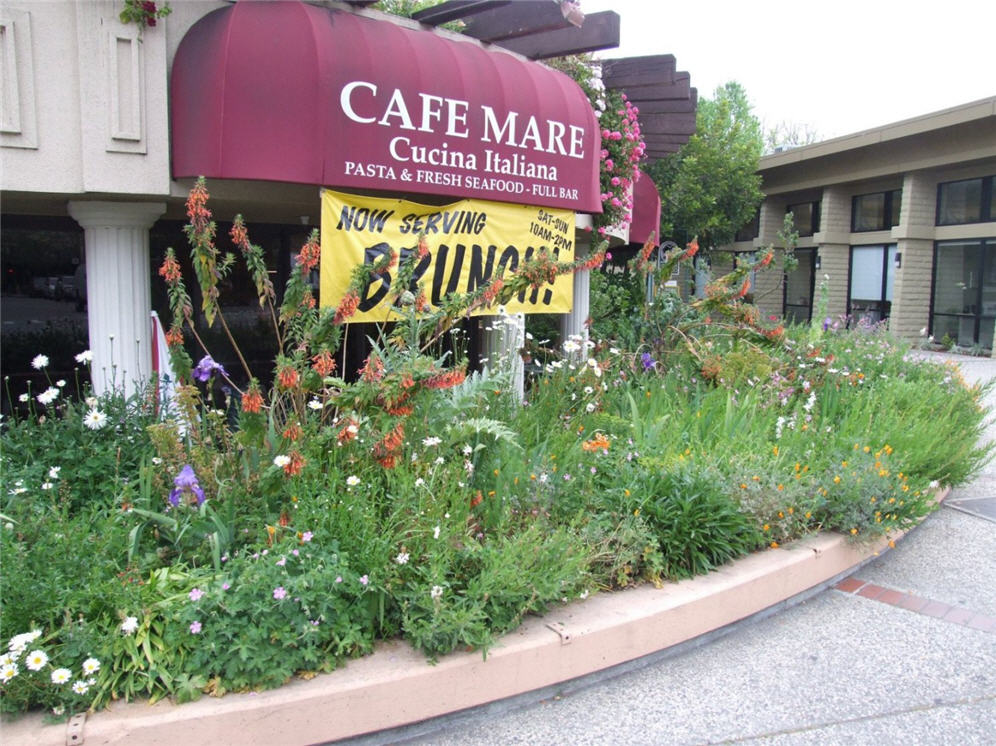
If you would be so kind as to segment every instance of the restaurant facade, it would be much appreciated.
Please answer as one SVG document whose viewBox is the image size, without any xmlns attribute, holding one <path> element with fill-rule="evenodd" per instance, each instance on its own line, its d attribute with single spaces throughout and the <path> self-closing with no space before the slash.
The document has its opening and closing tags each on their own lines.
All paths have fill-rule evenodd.
<svg viewBox="0 0 996 746">
<path fill-rule="evenodd" d="M 2 154 L 5 333 L 44 328 L 61 354 L 91 349 L 93 388 L 132 387 L 153 373 L 152 311 L 166 312 L 165 288 L 153 277 L 169 246 L 183 253 L 184 200 L 198 177 L 206 177 L 221 250 L 234 215 L 244 215 L 253 242 L 262 245 L 276 287 L 283 286 L 311 229 L 323 228 L 322 305 L 336 305 L 326 291 L 351 267 L 322 217 L 324 199 L 351 199 L 332 216 L 360 235 L 360 253 L 381 243 L 379 234 L 392 219 L 413 247 L 420 233 L 449 253 L 425 277 L 440 277 L 443 291 L 472 288 L 489 279 L 485 271 L 463 281 L 483 226 L 506 214 L 526 235 L 513 241 L 491 234 L 488 272 L 523 261 L 542 245 L 557 249 L 562 260 L 584 255 L 592 241 L 592 215 L 601 212 L 599 121 L 586 95 L 569 76 L 504 47 L 345 2 L 175 2 L 168 17 L 149 25 L 121 21 L 122 2 L 25 2 L 6 1 L 0 9 L 4 58 Z M 563 334 L 584 333 L 587 314 L 586 276 L 577 276 L 568 289 L 534 294 L 536 309 L 517 308 L 519 333 L 524 311 L 561 312 Z M 260 320 L 249 278 L 234 272 L 224 288 L 251 349 Z M 626 227 L 613 231 L 616 245 L 630 240 Z M 410 202 L 428 205 L 425 216 L 416 217 Z M 258 359 L 272 361 L 273 350 L 261 346 Z M 483 334 L 480 349 L 494 345 Z"/>
</svg>

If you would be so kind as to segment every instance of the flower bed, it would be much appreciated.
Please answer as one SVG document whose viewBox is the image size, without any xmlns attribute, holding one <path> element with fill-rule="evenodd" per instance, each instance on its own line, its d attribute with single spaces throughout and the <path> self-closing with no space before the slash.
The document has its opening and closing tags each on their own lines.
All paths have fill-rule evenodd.
<svg viewBox="0 0 996 746">
<path fill-rule="evenodd" d="M 150 395 L 70 401 L 57 386 L 28 398 L 32 411 L 3 424 L 2 635 L 10 641 L 0 669 L 4 711 L 46 707 L 63 714 L 134 697 L 190 699 L 280 685 L 294 676 L 311 676 L 371 650 L 375 639 L 403 635 L 431 660 L 461 647 L 486 650 L 497 636 L 553 604 L 641 582 L 666 583 L 825 528 L 862 538 L 885 536 L 914 524 L 933 507 L 932 486 L 965 481 L 989 454 L 976 445 L 984 418 L 980 389 L 966 386 L 953 368 L 907 361 L 902 347 L 880 332 L 769 327 L 741 300 L 744 275 L 771 262 L 768 254 L 711 285 L 707 298 L 687 303 L 663 292 L 639 321 L 641 343 L 632 350 L 575 339 L 529 352 L 538 363 L 524 403 L 510 390 L 507 372 L 468 372 L 456 324 L 469 310 L 501 301 L 558 273 L 599 267 L 602 251 L 576 265 L 560 265 L 543 254 L 473 294 L 430 309 L 404 279 L 425 246 L 396 268 L 400 321 L 383 329 L 354 381 L 336 376 L 343 326 L 356 304 L 317 310 L 305 279 L 320 259 L 315 241 L 304 247 L 280 308 L 241 220 L 231 236 L 256 279 L 262 306 L 271 308 L 280 345 L 273 390 L 264 390 L 252 372 L 194 351 L 195 315 L 173 254 L 162 267 L 175 314 L 169 337 L 183 385 L 177 401 L 163 407 Z M 231 261 L 218 253 L 202 184 L 188 203 L 191 242 L 204 316 L 225 323 L 217 287 Z M 669 255 L 653 277 L 661 283 L 697 250 L 693 245 Z M 633 273 L 650 272 L 649 248 L 634 260 Z M 353 277 L 357 298 L 378 265 Z"/>
</svg>

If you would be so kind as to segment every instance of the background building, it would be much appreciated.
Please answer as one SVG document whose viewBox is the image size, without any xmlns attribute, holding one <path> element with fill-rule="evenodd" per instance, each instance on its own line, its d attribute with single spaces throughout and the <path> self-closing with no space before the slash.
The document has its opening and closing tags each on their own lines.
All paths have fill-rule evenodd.
<svg viewBox="0 0 996 746">
<path fill-rule="evenodd" d="M 843 316 L 877 322 L 885 320 L 894 333 L 909 340 L 922 339 L 921 331 L 966 348 L 993 348 L 996 304 L 996 96 L 901 122 L 762 157 L 759 168 L 765 197 L 755 224 L 746 227 L 726 251 L 743 252 L 778 243 L 786 212 L 792 212 L 799 238 L 797 245 L 798 268 L 783 279 L 775 273 L 759 274 L 752 296 L 764 313 L 804 322 L 818 312 L 819 284 L 826 281 L 828 294 L 827 314 L 833 319 Z"/>
</svg>

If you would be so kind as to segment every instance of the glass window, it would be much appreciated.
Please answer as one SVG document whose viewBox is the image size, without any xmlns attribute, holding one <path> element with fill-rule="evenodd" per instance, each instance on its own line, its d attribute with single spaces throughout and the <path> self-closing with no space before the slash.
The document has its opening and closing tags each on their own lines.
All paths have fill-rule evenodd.
<svg viewBox="0 0 996 746">
<path fill-rule="evenodd" d="M 811 236 L 819 230 L 819 202 L 804 202 L 787 206 L 787 211 L 793 214 L 794 231 L 795 229 L 800 236 Z"/>
<path fill-rule="evenodd" d="M 946 183 L 939 185 L 937 225 L 945 225 L 978 222 L 982 221 L 982 201 L 983 179 L 979 178 Z"/>
<path fill-rule="evenodd" d="M 758 211 L 751 222 L 740 228 L 735 235 L 735 241 L 739 242 L 751 240 L 759 236 L 759 231 L 760 211 Z"/>
<path fill-rule="evenodd" d="M 902 189 L 855 196 L 852 202 L 852 232 L 885 230 L 899 224 Z"/>
<path fill-rule="evenodd" d="M 886 226 L 886 192 L 857 196 L 853 198 L 852 221 L 852 230 L 856 232 L 863 231 L 883 230 Z"/>
</svg>

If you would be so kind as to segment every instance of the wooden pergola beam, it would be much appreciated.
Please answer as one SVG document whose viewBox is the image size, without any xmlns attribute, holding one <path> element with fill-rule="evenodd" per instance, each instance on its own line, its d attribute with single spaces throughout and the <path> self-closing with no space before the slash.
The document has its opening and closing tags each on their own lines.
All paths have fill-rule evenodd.
<svg viewBox="0 0 996 746">
<path fill-rule="evenodd" d="M 521 54 L 531 59 L 543 59 L 618 47 L 620 38 L 620 15 L 613 10 L 586 15 L 583 27 L 577 28 L 572 27 L 518 37 L 504 41 L 501 46 Z"/>
</svg>

